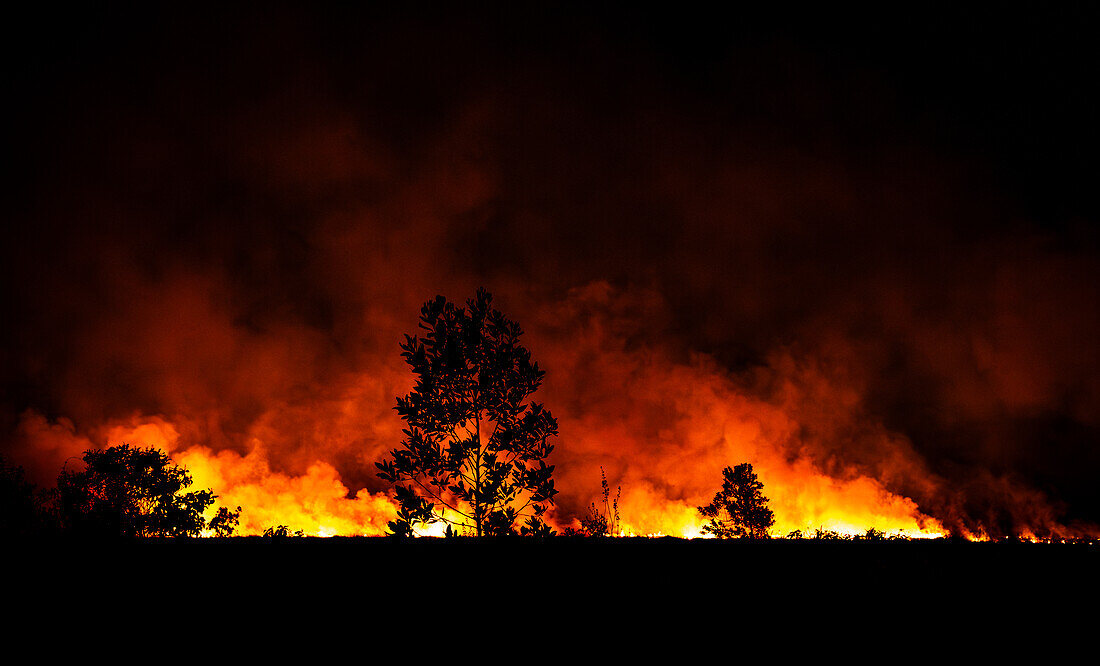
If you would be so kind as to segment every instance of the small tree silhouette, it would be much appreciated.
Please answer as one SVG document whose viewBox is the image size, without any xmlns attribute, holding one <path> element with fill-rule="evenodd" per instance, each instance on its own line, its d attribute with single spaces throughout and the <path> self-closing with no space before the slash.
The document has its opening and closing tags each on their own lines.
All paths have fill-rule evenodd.
<svg viewBox="0 0 1100 666">
<path fill-rule="evenodd" d="M 130 537 L 167 536 L 197 536 L 206 525 L 202 512 L 216 499 L 211 491 L 182 492 L 192 484 L 191 476 L 184 468 L 173 465 L 166 454 L 154 448 L 134 448 L 124 444 L 101 450 L 89 450 L 84 453 L 85 470 L 77 472 L 61 471 L 58 480 L 58 508 L 63 527 L 76 533 L 91 535 L 114 535 Z"/>
<path fill-rule="evenodd" d="M 226 507 L 219 507 L 216 515 L 209 521 L 209 529 L 213 531 L 216 537 L 226 537 L 231 536 L 239 525 L 239 518 L 242 508 L 238 506 L 235 511 L 231 511 Z"/>
<path fill-rule="evenodd" d="M 757 538 L 768 538 L 768 530 L 774 523 L 774 514 L 767 506 L 768 499 L 761 492 L 763 485 L 758 479 L 750 463 L 742 463 L 733 468 L 728 467 L 723 470 L 724 479 L 722 489 L 707 506 L 697 508 L 704 517 L 709 518 L 709 523 L 703 527 L 702 531 L 720 538 L 742 537 Z"/>
<path fill-rule="evenodd" d="M 424 338 L 406 335 L 402 354 L 418 380 L 412 393 L 397 400 L 396 412 L 409 424 L 400 448 L 391 451 L 392 459 L 376 463 L 381 478 L 395 484 L 395 496 L 399 505 L 397 519 L 388 524 L 392 534 L 410 535 L 414 525 L 443 521 L 448 524 L 447 533 L 472 532 L 478 536 L 513 534 L 516 521 L 526 516 L 521 534 L 547 536 L 554 534 L 542 519 L 557 492 L 552 477 L 553 467 L 544 461 L 554 448 L 547 440 L 557 434 L 557 421 L 541 404 L 524 402 L 541 384 L 544 374 L 519 341 L 522 329 L 491 306 L 492 295 L 480 288 L 464 309 L 439 296 L 422 307 L 419 326 Z"/>
</svg>

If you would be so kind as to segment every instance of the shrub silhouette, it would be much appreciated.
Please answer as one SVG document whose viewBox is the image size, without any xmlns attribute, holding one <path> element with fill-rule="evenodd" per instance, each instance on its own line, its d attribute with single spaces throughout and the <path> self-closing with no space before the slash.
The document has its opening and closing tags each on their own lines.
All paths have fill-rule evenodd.
<svg viewBox="0 0 1100 666">
<path fill-rule="evenodd" d="M 873 527 L 869 527 L 865 533 L 856 538 L 860 540 L 871 541 L 883 541 L 887 539 L 885 532 Z"/>
<path fill-rule="evenodd" d="M 590 506 L 588 515 L 580 520 L 582 533 L 586 536 L 594 537 L 618 535 L 620 517 L 618 507 L 618 502 L 621 495 L 621 486 L 618 487 L 615 499 L 610 502 L 610 490 L 603 467 L 601 466 L 602 501 L 604 510 L 602 514 L 594 501 Z"/>
<path fill-rule="evenodd" d="M 554 448 L 547 440 L 557 434 L 557 421 L 541 404 L 525 401 L 540 385 L 545 373 L 531 359 L 531 353 L 520 344 L 521 327 L 491 307 L 492 296 L 481 288 L 463 309 L 439 296 L 422 307 L 419 326 L 424 338 L 406 335 L 402 355 L 418 379 L 412 393 L 397 400 L 396 411 L 407 423 L 401 447 L 391 452 L 392 458 L 376 463 L 380 477 L 394 484 L 399 508 L 397 518 L 388 524 L 393 535 L 412 535 L 413 525 L 446 521 L 449 533 L 472 532 L 478 536 L 514 534 L 516 521 L 526 517 L 521 534 L 547 536 L 554 534 L 542 519 L 557 492 L 552 477 L 553 467 L 544 461 Z"/>
<path fill-rule="evenodd" d="M 594 502 L 590 506 L 588 515 L 580 520 L 581 526 L 580 534 L 590 537 L 601 537 L 608 536 L 610 532 L 607 516 L 600 513 Z"/>
<path fill-rule="evenodd" d="M 270 526 L 264 531 L 263 536 L 265 538 L 277 538 L 304 537 L 304 530 L 291 531 L 289 527 L 285 525 L 279 525 L 277 526 Z"/>
<path fill-rule="evenodd" d="M 75 472 L 62 470 L 58 478 L 58 512 L 63 527 L 73 533 L 84 535 L 138 537 L 163 536 L 198 536 L 206 524 L 202 513 L 216 499 L 211 491 L 183 492 L 193 484 L 190 474 L 183 468 L 173 465 L 166 454 L 154 448 L 134 448 L 125 444 L 101 450 L 89 450 L 84 453 L 85 470 Z"/>
<path fill-rule="evenodd" d="M 767 506 L 768 499 L 761 492 L 763 485 L 758 479 L 750 463 L 742 463 L 733 468 L 728 467 L 723 470 L 723 487 L 714 497 L 711 503 L 704 507 L 699 507 L 698 511 L 710 521 L 702 529 L 703 533 L 708 533 L 720 538 L 742 537 L 757 538 L 768 538 L 768 530 L 774 523 L 774 514 Z"/>
</svg>

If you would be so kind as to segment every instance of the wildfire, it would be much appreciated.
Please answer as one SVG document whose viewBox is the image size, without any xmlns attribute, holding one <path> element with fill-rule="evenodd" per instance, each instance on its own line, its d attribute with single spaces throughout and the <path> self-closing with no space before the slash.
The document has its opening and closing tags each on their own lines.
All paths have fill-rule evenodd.
<svg viewBox="0 0 1100 666">
<path fill-rule="evenodd" d="M 929 473 L 901 435 L 886 430 L 862 411 L 859 392 L 815 364 L 788 354 L 773 358 L 771 388 L 749 387 L 702 354 L 683 360 L 663 345 L 627 346 L 622 331 L 652 306 L 649 294 L 621 294 L 601 282 L 575 292 L 557 307 L 532 312 L 529 344 L 551 370 L 539 396 L 558 416 L 560 432 L 553 460 L 559 496 L 546 521 L 559 532 L 577 523 L 600 487 L 599 469 L 606 468 L 609 483 L 621 487 L 619 535 L 703 537 L 700 512 L 720 485 L 724 466 L 749 461 L 758 472 L 775 519 L 771 536 L 823 531 L 856 537 L 869 531 L 921 539 L 960 532 L 976 540 L 989 538 L 978 529 L 968 534 L 925 513 L 915 498 L 896 492 L 897 487 L 915 488 L 925 499 L 938 496 L 942 481 Z M 16 460 L 36 462 L 40 484 L 85 449 L 125 443 L 160 448 L 191 472 L 196 488 L 209 488 L 219 497 L 213 507 L 242 507 L 238 535 L 257 535 L 280 524 L 312 536 L 383 535 L 396 510 L 372 466 L 399 440 L 400 424 L 392 409 L 393 397 L 407 391 L 408 375 L 387 355 L 368 371 L 358 370 L 335 376 L 328 384 L 282 398 L 243 426 L 228 432 L 222 411 L 194 408 L 182 402 L 179 414 L 136 414 L 81 426 L 63 417 L 51 420 L 33 410 L 23 414 L 17 427 Z M 446 527 L 441 523 L 418 528 L 420 535 L 442 536 Z M 858 451 L 862 464 L 841 465 L 849 449 Z M 349 469 L 358 473 L 356 488 L 349 487 Z"/>
<path fill-rule="evenodd" d="M 216 506 L 243 507 L 238 533 L 242 535 L 260 535 L 270 526 L 285 525 L 313 536 L 373 536 L 385 534 L 387 522 L 394 517 L 394 504 L 385 493 L 372 493 L 364 489 L 351 493 L 332 464 L 318 459 L 301 476 L 273 471 L 264 442 L 256 438 L 249 441 L 250 450 L 244 455 L 228 450 L 217 452 L 205 446 L 185 446 L 175 425 L 163 417 L 134 417 L 124 423 L 115 423 L 101 429 L 107 444 L 136 443 L 161 449 L 191 473 L 196 488 L 211 488 L 218 497 Z M 811 471 L 807 465 L 762 467 L 762 473 L 777 519 L 772 536 L 783 536 L 795 530 L 811 531 L 816 527 L 850 535 L 861 534 L 870 528 L 911 537 L 941 536 L 945 530 L 935 521 L 921 515 L 911 500 L 892 495 L 871 479 L 863 478 L 843 483 Z M 646 482 L 628 482 L 620 504 L 623 517 L 619 536 L 678 536 L 684 538 L 701 538 L 703 522 L 696 509 L 705 496 L 689 501 L 667 499 Z M 42 446 L 58 447 L 59 432 L 68 438 L 67 448 L 72 451 L 90 446 L 90 440 L 76 435 L 67 424 L 50 424 L 38 415 L 25 415 L 24 430 L 38 436 Z M 421 536 L 443 536 L 445 525 L 438 523 L 417 530 Z M 551 517 L 551 523 L 560 530 L 564 523 Z"/>
<path fill-rule="evenodd" d="M 703 536 L 700 513 L 721 486 L 724 467 L 751 463 L 775 516 L 771 535 L 826 533 L 1039 540 L 1100 537 L 1100 344 L 1100 251 L 1096 242 L 1093 108 L 1071 95 L 1096 76 L 1089 23 L 1035 32 L 1059 37 L 1048 68 L 1015 61 L 1016 41 L 990 29 L 989 58 L 958 60 L 976 51 L 971 35 L 949 30 L 936 57 L 913 56 L 929 30 L 859 45 L 847 36 L 826 62 L 796 24 L 787 33 L 731 38 L 577 13 L 462 21 L 477 30 L 444 30 L 399 12 L 319 16 L 274 11 L 269 26 L 248 16 L 166 22 L 158 15 L 97 22 L 95 40 L 59 37 L 10 79 L 16 131 L 7 147 L 19 169 L 6 220 L 0 455 L 43 489 L 87 450 L 122 444 L 160 448 L 218 496 L 212 509 L 241 507 L 238 533 L 253 536 L 278 526 L 316 536 L 382 535 L 396 515 L 391 489 L 374 466 L 402 441 L 402 421 L 393 406 L 416 382 L 400 353 L 403 336 L 416 334 L 420 306 L 438 294 L 459 303 L 483 286 L 514 322 L 546 378 L 531 397 L 556 417 L 551 528 L 578 527 L 606 481 L 622 492 L 613 529 L 620 535 Z M 441 536 L 446 525 L 432 524 L 418 532 Z"/>
</svg>

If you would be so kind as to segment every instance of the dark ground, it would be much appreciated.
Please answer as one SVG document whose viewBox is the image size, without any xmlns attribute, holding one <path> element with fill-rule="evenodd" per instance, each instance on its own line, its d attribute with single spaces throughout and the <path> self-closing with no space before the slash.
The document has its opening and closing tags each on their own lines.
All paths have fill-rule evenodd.
<svg viewBox="0 0 1100 666">
<path fill-rule="evenodd" d="M 416 588 L 423 581 L 444 588 L 449 577 L 498 575 L 575 586 L 635 587 L 666 592 L 712 584 L 792 591 L 822 589 L 874 591 L 900 588 L 985 590 L 991 592 L 1039 586 L 1054 590 L 1094 588 L 1100 578 L 1100 543 L 965 542 L 946 539 L 905 541 L 777 540 L 761 542 L 666 538 L 477 540 L 473 538 L 397 540 L 388 538 L 286 538 L 236 537 L 227 539 L 151 540 L 101 543 L 53 541 L 14 545 L 7 552 L 29 570 L 69 571 L 91 584 L 106 579 L 136 583 L 171 571 L 185 578 L 232 579 L 261 587 L 266 580 L 273 585 L 309 581 L 318 586 L 347 584 L 345 578 L 371 579 L 380 593 Z"/>
<path fill-rule="evenodd" d="M 704 653 L 729 662 L 731 654 L 708 652 L 712 643 L 754 642 L 764 655 L 921 660 L 927 658 L 1029 654 L 1054 658 L 1091 640 L 1100 572 L 1100 545 L 921 541 L 790 541 L 748 542 L 674 539 L 571 539 L 490 541 L 426 539 L 404 542 L 383 538 L 246 538 L 92 544 L 62 541 L 8 544 L 5 568 L 8 607 L 17 611 L 5 626 L 10 636 L 26 639 L 46 627 L 70 650 L 179 652 L 178 659 L 212 652 L 252 660 L 316 659 L 336 649 L 342 657 L 444 661 L 471 643 L 505 661 L 542 661 L 571 653 L 694 662 Z"/>
</svg>

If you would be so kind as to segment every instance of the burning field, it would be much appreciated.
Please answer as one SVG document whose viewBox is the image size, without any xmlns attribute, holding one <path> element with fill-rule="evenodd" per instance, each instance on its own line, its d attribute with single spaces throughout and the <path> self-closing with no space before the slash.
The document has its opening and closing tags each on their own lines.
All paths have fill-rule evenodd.
<svg viewBox="0 0 1100 666">
<path fill-rule="evenodd" d="M 15 119 L 8 129 L 9 156 L 16 165 L 2 250 L 5 311 L 0 456 L 45 488 L 87 450 L 126 443 L 163 450 L 218 496 L 210 509 L 242 507 L 238 534 L 250 536 L 282 524 L 311 536 L 382 536 L 396 513 L 392 492 L 375 467 L 403 438 L 395 401 L 414 387 L 398 344 L 416 331 L 419 308 L 438 294 L 462 303 L 482 285 L 524 330 L 522 341 L 547 375 L 535 396 L 559 421 L 551 461 L 558 493 L 546 521 L 558 531 L 577 527 L 601 492 L 601 470 L 620 495 L 621 535 L 698 537 L 705 522 L 697 510 L 719 490 L 725 466 L 751 462 L 774 512 L 773 537 L 814 531 L 930 537 L 1061 539 L 1100 537 L 1100 272 L 1096 196 L 1096 63 L 1086 22 L 1054 17 L 1029 26 L 1007 22 L 997 36 L 931 24 L 879 36 L 822 30 L 815 20 L 719 26 L 638 14 L 576 16 L 548 10 L 480 15 L 275 11 L 259 22 L 247 14 L 40 17 L 26 27 L 34 63 L 11 59 Z"/>
</svg>

